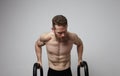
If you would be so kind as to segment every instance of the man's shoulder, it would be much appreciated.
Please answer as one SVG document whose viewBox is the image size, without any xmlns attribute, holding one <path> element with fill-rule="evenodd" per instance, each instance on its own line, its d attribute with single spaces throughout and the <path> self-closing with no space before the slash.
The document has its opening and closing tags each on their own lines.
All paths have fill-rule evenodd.
<svg viewBox="0 0 120 76">
<path fill-rule="evenodd" d="M 77 42 L 81 42 L 81 39 L 80 38 L 76 33 L 72 32 L 68 32 L 69 34 L 70 39 L 76 43 Z"/>
<path fill-rule="evenodd" d="M 40 35 L 40 40 L 42 41 L 46 41 L 50 40 L 53 33 L 51 32 L 46 32 L 48 33 L 44 33 Z"/>
<path fill-rule="evenodd" d="M 74 37 L 78 35 L 77 34 L 73 32 L 68 32 L 68 33 L 70 37 Z"/>
</svg>

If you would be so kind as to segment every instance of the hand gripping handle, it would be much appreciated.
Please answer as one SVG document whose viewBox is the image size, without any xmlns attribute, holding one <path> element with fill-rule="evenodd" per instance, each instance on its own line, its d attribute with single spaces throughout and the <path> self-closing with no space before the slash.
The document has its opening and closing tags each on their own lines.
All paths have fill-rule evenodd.
<svg viewBox="0 0 120 76">
<path fill-rule="evenodd" d="M 86 61 L 82 61 L 78 67 L 77 68 L 77 75 L 80 76 L 81 76 L 80 71 L 81 68 L 84 67 L 84 72 L 85 76 L 89 76 L 89 72 L 87 62 Z"/>
<path fill-rule="evenodd" d="M 43 76 L 43 69 L 41 65 L 37 63 L 34 63 L 33 68 L 33 76 L 37 76 L 37 69 L 40 69 L 40 76 Z"/>
</svg>

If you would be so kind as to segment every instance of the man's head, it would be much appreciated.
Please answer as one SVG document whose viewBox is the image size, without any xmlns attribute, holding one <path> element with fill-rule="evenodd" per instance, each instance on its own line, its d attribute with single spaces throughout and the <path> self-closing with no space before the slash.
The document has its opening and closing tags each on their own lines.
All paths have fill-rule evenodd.
<svg viewBox="0 0 120 76">
<path fill-rule="evenodd" d="M 67 20 L 65 16 L 61 15 L 57 15 L 53 17 L 52 22 L 53 27 L 55 27 L 55 25 L 66 26 L 67 26 Z"/>
<path fill-rule="evenodd" d="M 57 16 L 53 17 L 52 22 L 53 25 L 52 30 L 53 30 L 55 35 L 57 39 L 61 41 L 65 41 L 67 37 L 67 26 L 68 26 L 66 17 L 62 15 L 55 15 Z"/>
</svg>

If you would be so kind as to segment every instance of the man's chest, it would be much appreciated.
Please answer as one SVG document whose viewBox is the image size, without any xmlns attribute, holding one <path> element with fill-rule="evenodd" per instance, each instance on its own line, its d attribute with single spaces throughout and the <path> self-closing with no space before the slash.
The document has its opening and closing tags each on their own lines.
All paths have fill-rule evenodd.
<svg viewBox="0 0 120 76">
<path fill-rule="evenodd" d="M 47 42 L 46 45 L 47 51 L 50 53 L 61 54 L 65 54 L 70 53 L 70 52 L 72 48 L 73 42 L 69 40 L 70 41 L 65 42 L 61 42 L 50 40 L 52 41 Z"/>
</svg>

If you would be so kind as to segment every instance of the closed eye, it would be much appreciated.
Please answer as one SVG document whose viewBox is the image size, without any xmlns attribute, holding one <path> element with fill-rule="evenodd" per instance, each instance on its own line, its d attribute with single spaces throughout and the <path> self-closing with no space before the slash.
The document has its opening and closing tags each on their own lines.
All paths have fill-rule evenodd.
<svg viewBox="0 0 120 76">
<path fill-rule="evenodd" d="M 64 32 L 58 32 L 58 34 L 62 34 Z"/>
</svg>

